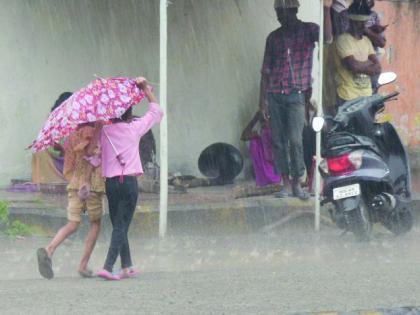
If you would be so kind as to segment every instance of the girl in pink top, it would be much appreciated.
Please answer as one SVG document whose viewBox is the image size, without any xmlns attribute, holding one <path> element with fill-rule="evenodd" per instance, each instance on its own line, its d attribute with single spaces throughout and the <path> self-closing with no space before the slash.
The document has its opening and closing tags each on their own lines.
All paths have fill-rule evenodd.
<svg viewBox="0 0 420 315">
<path fill-rule="evenodd" d="M 128 277 L 135 276 L 138 272 L 132 268 L 132 263 L 127 233 L 137 204 L 138 192 L 137 176 L 142 175 L 143 171 L 139 154 L 139 142 L 141 137 L 156 124 L 160 122 L 163 117 L 163 113 L 145 78 L 136 78 L 136 83 L 144 92 L 149 102 L 149 108 L 145 115 L 140 118 L 133 118 L 131 107 L 118 119 L 113 120 L 112 124 L 103 127 L 101 135 L 102 161 L 102 173 L 106 180 L 106 193 L 108 201 L 110 218 L 113 228 L 110 245 L 103 269 L 97 275 L 110 281 Z M 117 275 L 112 273 L 113 267 L 119 255 L 121 259 L 121 273 Z"/>
</svg>

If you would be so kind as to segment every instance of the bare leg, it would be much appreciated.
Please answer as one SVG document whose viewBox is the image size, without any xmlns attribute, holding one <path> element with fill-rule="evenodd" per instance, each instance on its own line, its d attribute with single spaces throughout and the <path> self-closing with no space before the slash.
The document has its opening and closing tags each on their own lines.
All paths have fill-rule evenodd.
<svg viewBox="0 0 420 315">
<path fill-rule="evenodd" d="M 291 189 L 291 185 L 290 181 L 289 176 L 288 174 L 282 174 L 281 177 L 282 177 L 282 181 L 283 187 L 287 189 L 289 192 Z"/>
<path fill-rule="evenodd" d="M 76 231 L 80 223 L 81 222 L 69 221 L 68 222 L 68 223 L 60 229 L 54 237 L 50 244 L 46 247 L 45 248 L 50 258 L 53 255 L 57 247 L 68 237 Z"/>
<path fill-rule="evenodd" d="M 85 242 L 85 247 L 82 258 L 79 265 L 78 272 L 87 270 L 87 268 L 88 262 L 95 246 L 96 242 L 100 232 L 101 224 L 101 220 L 97 220 L 90 223 L 90 226 L 87 238 Z"/>
</svg>

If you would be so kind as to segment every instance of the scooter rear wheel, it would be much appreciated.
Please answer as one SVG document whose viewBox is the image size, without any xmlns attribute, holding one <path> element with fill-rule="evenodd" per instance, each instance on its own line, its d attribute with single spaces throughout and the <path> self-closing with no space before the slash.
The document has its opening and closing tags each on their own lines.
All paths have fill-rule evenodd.
<svg viewBox="0 0 420 315">
<path fill-rule="evenodd" d="M 366 204 L 362 198 L 359 204 L 359 207 L 346 213 L 346 219 L 350 230 L 351 230 L 358 241 L 369 241 L 371 236 L 372 230 L 372 222 L 370 216 L 369 210 L 366 205 Z"/>
</svg>

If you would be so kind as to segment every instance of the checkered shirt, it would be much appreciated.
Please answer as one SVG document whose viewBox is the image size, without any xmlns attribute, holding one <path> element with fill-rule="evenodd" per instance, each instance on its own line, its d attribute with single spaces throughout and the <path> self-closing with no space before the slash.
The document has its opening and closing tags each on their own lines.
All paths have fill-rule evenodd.
<svg viewBox="0 0 420 315">
<path fill-rule="evenodd" d="M 315 44 L 319 39 L 319 26 L 313 23 L 299 22 L 296 29 L 291 32 L 283 29 L 281 27 L 269 34 L 267 38 L 262 69 L 262 73 L 269 75 L 269 84 L 267 88 L 267 92 L 274 93 L 290 94 L 294 91 L 306 91 L 311 87 L 312 79 L 311 75 L 313 62 L 313 52 Z"/>
</svg>

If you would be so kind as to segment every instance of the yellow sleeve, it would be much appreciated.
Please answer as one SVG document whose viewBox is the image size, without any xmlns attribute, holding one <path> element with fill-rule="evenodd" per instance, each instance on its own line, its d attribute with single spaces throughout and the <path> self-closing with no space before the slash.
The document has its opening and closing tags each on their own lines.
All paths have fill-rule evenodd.
<svg viewBox="0 0 420 315">
<path fill-rule="evenodd" d="M 373 46 L 371 40 L 370 42 L 369 38 L 365 37 L 364 36 L 366 44 L 368 47 L 368 56 L 373 55 L 371 54 L 376 54 Z"/>
<path fill-rule="evenodd" d="M 346 34 L 342 34 L 344 35 L 341 35 L 337 38 L 335 46 L 336 52 L 340 59 L 343 59 L 350 56 L 354 55 L 354 52 L 353 47 L 354 47 Z"/>
</svg>

